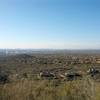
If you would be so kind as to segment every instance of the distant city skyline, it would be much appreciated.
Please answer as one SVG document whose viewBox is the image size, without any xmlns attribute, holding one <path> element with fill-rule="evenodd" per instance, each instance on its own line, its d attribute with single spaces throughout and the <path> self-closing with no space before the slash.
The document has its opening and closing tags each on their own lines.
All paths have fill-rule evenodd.
<svg viewBox="0 0 100 100">
<path fill-rule="evenodd" d="M 14 49 L 18 48 L 23 49 L 100 49 L 100 1 L 98 0 L 0 0 L 0 48 L 6 48 L 10 49 L 10 48 Z"/>
</svg>

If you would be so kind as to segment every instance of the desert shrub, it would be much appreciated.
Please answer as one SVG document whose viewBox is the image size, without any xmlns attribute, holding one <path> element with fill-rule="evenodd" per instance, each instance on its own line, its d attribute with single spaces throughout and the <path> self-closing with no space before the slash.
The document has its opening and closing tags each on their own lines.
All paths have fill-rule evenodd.
<svg viewBox="0 0 100 100">
<path fill-rule="evenodd" d="M 8 82 L 9 80 L 9 74 L 7 72 L 1 71 L 0 74 L 0 84 L 4 84 Z"/>
<path fill-rule="evenodd" d="M 15 82 L 14 82 L 0 86 L 0 100 L 100 100 L 100 94 L 99 96 L 100 90 L 100 88 L 98 88 L 99 85 L 92 80 L 87 78 L 86 79 L 74 81 L 65 82 L 61 82 L 53 80 L 40 80 L 34 81 L 36 80 L 22 80 Z"/>
</svg>

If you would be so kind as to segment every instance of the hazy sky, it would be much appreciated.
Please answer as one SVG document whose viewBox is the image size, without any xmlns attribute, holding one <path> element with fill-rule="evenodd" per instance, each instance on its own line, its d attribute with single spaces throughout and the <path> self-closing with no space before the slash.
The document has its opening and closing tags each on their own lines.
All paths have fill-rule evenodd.
<svg viewBox="0 0 100 100">
<path fill-rule="evenodd" d="M 71 49 L 100 49 L 100 0 L 0 0 L 0 48 L 42 48 Z"/>
</svg>

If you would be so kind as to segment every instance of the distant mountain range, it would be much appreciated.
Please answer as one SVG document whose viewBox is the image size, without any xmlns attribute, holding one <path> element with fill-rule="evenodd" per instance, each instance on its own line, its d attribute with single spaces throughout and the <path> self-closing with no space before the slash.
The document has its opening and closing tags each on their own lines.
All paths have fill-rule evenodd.
<svg viewBox="0 0 100 100">
<path fill-rule="evenodd" d="M 36 53 L 39 54 L 37 53 L 42 54 L 51 54 L 55 53 L 53 54 L 58 53 L 60 53 L 67 54 L 65 53 L 70 54 L 100 54 L 100 49 L 96 50 L 95 49 L 93 50 L 94 49 L 90 50 L 91 49 L 84 50 L 86 49 L 82 50 L 78 50 L 74 49 L 76 50 L 72 50 L 62 49 L 63 50 L 59 49 L 0 49 L 0 56 L 9 55 L 23 54 L 32 54 Z"/>
</svg>

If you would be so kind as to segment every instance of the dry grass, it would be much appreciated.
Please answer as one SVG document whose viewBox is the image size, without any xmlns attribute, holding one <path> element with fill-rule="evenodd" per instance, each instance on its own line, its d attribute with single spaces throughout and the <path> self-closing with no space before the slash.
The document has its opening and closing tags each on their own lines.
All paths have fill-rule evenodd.
<svg viewBox="0 0 100 100">
<path fill-rule="evenodd" d="M 39 81 L 33 80 L 29 80 L 25 79 L 27 80 L 21 80 L 17 82 L 14 82 L 9 84 L 1 85 L 0 88 L 0 100 L 100 100 L 100 93 L 99 95 L 100 91 L 100 84 L 93 81 L 89 79 L 77 80 L 78 81 L 65 82 L 57 81 L 51 80 L 53 81 L 43 80 L 37 80 Z"/>
</svg>

